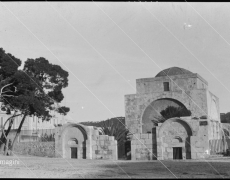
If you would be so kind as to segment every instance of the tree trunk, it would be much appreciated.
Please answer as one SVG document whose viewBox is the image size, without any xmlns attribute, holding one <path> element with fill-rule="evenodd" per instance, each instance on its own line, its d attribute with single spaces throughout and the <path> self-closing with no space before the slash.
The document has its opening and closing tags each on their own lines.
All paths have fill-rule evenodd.
<svg viewBox="0 0 230 180">
<path fill-rule="evenodd" d="M 14 139 L 12 143 L 11 150 L 12 152 L 14 149 L 14 144 L 17 138 L 21 131 L 22 126 L 26 118 L 27 114 L 24 114 L 24 115 L 18 128 Z"/>
<path fill-rule="evenodd" d="M 5 133 L 5 137 L 3 133 L 1 138 L 4 145 L 3 146 L 5 145 L 7 141 L 7 137 L 10 131 L 13 124 L 13 120 L 14 120 L 11 116 L 11 119 L 9 121 L 9 125 L 7 131 Z M 4 128 L 3 131 L 5 131 Z"/>
<path fill-rule="evenodd" d="M 6 144 L 4 148 L 4 155 L 7 155 L 8 149 L 9 139 L 6 139 Z"/>
<path fill-rule="evenodd" d="M 0 140 L 0 151 L 1 153 L 4 149 L 6 143 L 6 139 L 12 127 L 14 120 L 14 118 L 21 115 L 21 114 L 16 115 L 17 112 L 15 112 L 14 115 L 7 119 L 7 120 L 4 125 L 2 130 L 2 134 Z M 9 126 L 5 134 L 4 130 L 5 132 L 5 126 L 8 120 L 9 120 Z"/>
<path fill-rule="evenodd" d="M 12 119 L 14 118 L 11 117 L 9 118 L 8 118 L 3 127 L 2 132 L 2 133 L 0 141 L 0 151 L 2 152 L 5 146 L 6 142 L 6 138 L 11 128 L 12 124 L 11 122 L 14 121 Z M 5 134 L 5 126 L 8 120 L 9 120 L 9 126 Z"/>
</svg>

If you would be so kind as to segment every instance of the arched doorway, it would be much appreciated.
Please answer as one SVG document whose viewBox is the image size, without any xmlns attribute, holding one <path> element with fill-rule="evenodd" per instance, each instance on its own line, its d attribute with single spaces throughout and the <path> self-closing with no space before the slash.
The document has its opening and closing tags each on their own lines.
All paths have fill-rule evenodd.
<svg viewBox="0 0 230 180">
<path fill-rule="evenodd" d="M 164 122 L 160 128 L 158 134 L 158 138 L 159 136 L 161 140 L 160 143 L 158 143 L 160 147 L 157 149 L 161 149 L 162 154 L 161 155 L 163 159 L 191 159 L 191 151 L 190 138 L 192 135 L 192 130 L 189 124 L 185 121 L 179 118 L 171 118 Z"/>
<path fill-rule="evenodd" d="M 153 127 L 153 123 L 152 120 L 158 117 L 162 117 L 161 116 L 160 112 L 165 109 L 169 106 L 179 107 L 183 107 L 183 108 L 187 109 L 181 102 L 175 99 L 169 98 L 160 98 L 162 99 L 158 99 L 149 104 L 145 110 L 142 116 L 142 133 L 151 133 Z"/>
<path fill-rule="evenodd" d="M 69 158 L 82 159 L 86 159 L 86 146 L 87 134 L 85 130 L 82 126 L 76 124 L 72 124 L 66 127 L 65 128 L 62 133 L 62 146 L 63 158 Z"/>
</svg>

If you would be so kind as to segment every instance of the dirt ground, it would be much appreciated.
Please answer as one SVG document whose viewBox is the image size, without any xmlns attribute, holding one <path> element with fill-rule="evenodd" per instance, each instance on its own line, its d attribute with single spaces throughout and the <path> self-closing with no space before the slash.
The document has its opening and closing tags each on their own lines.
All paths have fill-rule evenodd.
<svg viewBox="0 0 230 180">
<path fill-rule="evenodd" d="M 222 158 L 206 160 L 187 160 L 183 161 L 179 160 L 175 161 L 128 161 L 120 160 L 116 161 L 106 160 L 85 160 L 53 158 L 38 157 L 32 156 L 29 157 L 25 156 L 14 156 L 10 157 L 1 155 L 0 160 L 19 160 L 19 165 L 12 165 L 12 166 L 0 164 L 0 178 L 230 178 L 230 158 Z"/>
</svg>

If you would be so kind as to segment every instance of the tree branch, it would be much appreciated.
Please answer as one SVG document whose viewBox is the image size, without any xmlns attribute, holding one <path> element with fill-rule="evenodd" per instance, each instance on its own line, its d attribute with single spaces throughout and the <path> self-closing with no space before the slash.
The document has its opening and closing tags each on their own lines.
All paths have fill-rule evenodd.
<svg viewBox="0 0 230 180">
<path fill-rule="evenodd" d="M 8 86 L 12 85 L 14 83 L 9 83 L 11 84 L 8 84 L 2 87 L 1 89 L 0 96 L 2 93 L 3 89 L 7 87 Z"/>
</svg>

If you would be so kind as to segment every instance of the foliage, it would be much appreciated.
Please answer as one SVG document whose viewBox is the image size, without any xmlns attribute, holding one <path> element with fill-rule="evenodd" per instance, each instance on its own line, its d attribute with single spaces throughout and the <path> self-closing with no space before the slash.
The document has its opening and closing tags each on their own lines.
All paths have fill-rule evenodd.
<svg viewBox="0 0 230 180">
<path fill-rule="evenodd" d="M 39 139 L 40 142 L 46 142 L 55 141 L 54 133 L 49 135 L 48 135 L 45 133 L 44 135 L 43 133 Z"/>
<path fill-rule="evenodd" d="M 112 120 L 108 120 L 106 121 L 102 121 L 101 127 L 103 132 L 105 135 L 114 136 L 114 137 L 116 141 L 117 139 L 118 145 L 122 143 L 126 140 L 126 136 L 128 132 L 128 131 L 122 123 L 117 120 L 117 121 Z"/>
<path fill-rule="evenodd" d="M 59 66 L 58 65 L 54 65 L 50 63 L 44 58 L 38 58 L 36 59 L 28 59 L 25 63 L 23 70 L 18 70 L 14 75 L 11 81 L 16 88 L 17 88 L 17 92 L 15 92 L 13 97 L 8 97 L 4 104 L 10 103 L 16 109 L 24 114 L 31 116 L 33 115 L 43 119 L 44 120 L 50 120 L 52 116 L 51 117 L 50 111 L 55 110 L 60 113 L 66 114 L 69 110 L 69 108 L 65 107 L 63 109 L 60 107 L 56 108 L 55 105 L 56 101 L 58 103 L 62 101 L 64 97 L 62 93 L 62 88 L 67 87 L 68 83 L 68 73 Z"/>
<path fill-rule="evenodd" d="M 1 100 L 9 115 L 11 109 L 24 115 L 19 127 L 15 137 L 13 143 L 14 144 L 16 138 L 20 132 L 26 116 L 37 116 L 43 120 L 49 121 L 52 116 L 50 113 L 52 111 L 56 111 L 65 115 L 69 111 L 69 107 L 57 107 L 56 105 L 62 101 L 64 97 L 61 89 L 68 86 L 68 72 L 64 70 L 58 65 L 51 64 L 49 61 L 42 57 L 34 59 L 27 59 L 22 70 L 18 70 L 18 66 L 21 66 L 21 61 L 10 54 L 6 54 L 3 49 L 0 49 L 0 77 L 1 81 L 0 86 L 5 88 L 1 96 L 5 95 Z"/>
<path fill-rule="evenodd" d="M 8 103 L 2 103 L 6 98 L 13 97 L 15 92 L 17 91 L 16 87 L 14 86 L 12 81 L 13 77 L 18 70 L 18 68 L 21 64 L 21 60 L 8 53 L 4 53 L 6 52 L 1 48 L 0 49 L 0 95 L 1 107 L 0 107 L 2 111 L 6 111 L 6 114 L 11 114 L 11 111 L 15 108 Z M 1 152 L 5 146 L 2 146 L 6 144 L 6 138 L 10 131 L 13 123 L 14 118 L 17 113 L 16 111 L 9 119 L 8 117 L 7 123 L 9 120 L 9 125 L 7 130 L 8 131 L 4 132 L 6 122 L 4 125 L 2 129 L 2 134 L 0 140 L 0 146 Z"/>
<path fill-rule="evenodd" d="M 89 121 L 91 122 L 87 121 L 89 122 L 79 122 L 84 125 L 89 126 L 101 127 L 102 125 L 102 121 Z M 104 121 L 108 121 L 109 120 L 114 121 L 118 121 L 118 118 L 120 122 L 124 124 L 125 124 L 125 117 L 113 117 L 115 118 L 111 118 Z"/>
<path fill-rule="evenodd" d="M 118 145 L 123 143 L 128 140 L 128 134 L 129 132 L 127 128 L 126 130 L 125 123 L 125 118 L 123 117 L 113 117 L 115 118 L 108 119 L 104 121 L 92 122 L 81 122 L 81 124 L 91 126 L 101 127 L 102 130 L 105 135 L 114 136 L 118 143 Z"/>
<path fill-rule="evenodd" d="M 160 114 L 163 116 L 159 117 L 155 117 L 155 118 L 156 119 L 152 120 L 155 125 L 158 123 L 162 123 L 168 119 L 175 117 L 191 116 L 191 111 L 186 109 L 185 107 L 180 107 L 168 106 L 168 107 L 160 112 Z"/>
</svg>

